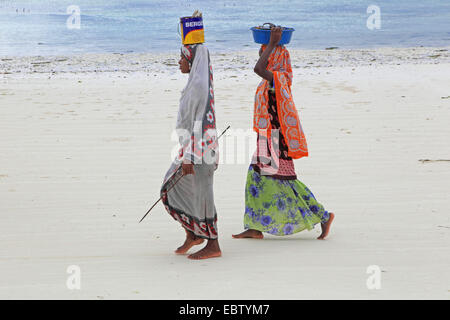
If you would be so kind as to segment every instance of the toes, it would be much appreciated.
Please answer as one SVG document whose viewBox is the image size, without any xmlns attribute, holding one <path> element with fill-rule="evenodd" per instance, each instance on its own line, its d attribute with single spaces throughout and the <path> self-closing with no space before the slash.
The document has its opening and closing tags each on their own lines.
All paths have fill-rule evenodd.
<svg viewBox="0 0 450 320">
<path fill-rule="evenodd" d="M 242 233 L 240 234 L 232 235 L 232 237 L 238 239 L 243 238 L 246 236 Z"/>
<path fill-rule="evenodd" d="M 180 247 L 176 249 L 175 252 L 177 254 L 185 254 L 188 250 L 190 248 Z"/>
<path fill-rule="evenodd" d="M 197 252 L 197 253 L 192 254 L 188 256 L 189 259 L 194 260 L 199 260 L 203 257 L 202 256 L 201 252 Z"/>
<path fill-rule="evenodd" d="M 197 252 L 188 256 L 189 259 L 194 260 L 200 260 L 212 258 L 219 257 L 221 257 L 221 252 L 204 252 L 200 251 L 198 252 Z"/>
<path fill-rule="evenodd" d="M 196 245 L 198 245 L 204 242 L 204 240 L 200 238 L 199 239 L 192 241 L 189 242 L 182 245 L 182 246 L 175 250 L 175 253 L 178 254 L 184 254 L 189 251 L 189 249 Z"/>
</svg>

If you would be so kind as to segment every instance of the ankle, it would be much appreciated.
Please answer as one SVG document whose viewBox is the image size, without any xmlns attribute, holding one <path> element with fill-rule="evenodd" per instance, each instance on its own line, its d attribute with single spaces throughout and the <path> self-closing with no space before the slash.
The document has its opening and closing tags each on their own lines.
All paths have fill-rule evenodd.
<svg viewBox="0 0 450 320">
<path fill-rule="evenodd" d="M 197 236 L 192 232 L 186 229 L 185 228 L 186 234 L 186 238 L 190 240 L 196 240 L 197 238 Z"/>
<path fill-rule="evenodd" d="M 215 249 L 220 250 L 218 240 L 216 239 L 209 239 L 207 245 L 210 249 L 211 248 Z"/>
</svg>

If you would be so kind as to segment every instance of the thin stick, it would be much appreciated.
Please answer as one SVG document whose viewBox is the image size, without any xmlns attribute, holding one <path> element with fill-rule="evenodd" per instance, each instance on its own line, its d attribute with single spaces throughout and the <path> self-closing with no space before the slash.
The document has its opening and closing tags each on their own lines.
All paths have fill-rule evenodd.
<svg viewBox="0 0 450 320">
<path fill-rule="evenodd" d="M 150 212 L 162 199 L 162 197 L 160 197 L 152 206 L 141 219 L 139 222 L 139 223 L 143 221 L 145 218 Z M 166 192 L 167 193 L 175 186 L 184 175 L 181 175 L 175 182 Z M 224 134 L 230 127 L 229 125 L 221 134 L 217 139 L 217 140 L 224 135 Z M 179 170 L 178 168 L 177 172 Z"/>
<path fill-rule="evenodd" d="M 162 200 L 162 197 L 160 197 L 147 212 L 142 218 L 139 222 L 139 223 L 143 221 L 148 214 L 159 202 L 160 201 Z M 167 191 L 168 192 L 174 187 L 183 176 L 182 174 L 175 182 Z"/>
</svg>

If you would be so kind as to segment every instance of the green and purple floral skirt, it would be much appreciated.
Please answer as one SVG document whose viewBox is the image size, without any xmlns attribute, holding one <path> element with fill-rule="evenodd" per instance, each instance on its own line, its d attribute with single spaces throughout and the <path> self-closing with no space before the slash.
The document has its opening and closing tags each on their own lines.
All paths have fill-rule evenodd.
<svg viewBox="0 0 450 320">
<path fill-rule="evenodd" d="M 250 166 L 247 177 L 245 196 L 245 206 L 244 225 L 245 229 L 252 229 L 280 236 L 288 235 L 302 231 L 306 229 L 312 230 L 317 223 L 323 223 L 329 220 L 329 214 L 319 202 L 317 201 L 312 193 L 303 183 L 296 179 L 290 180 L 277 179 L 270 176 L 262 175 L 256 171 Z"/>
</svg>

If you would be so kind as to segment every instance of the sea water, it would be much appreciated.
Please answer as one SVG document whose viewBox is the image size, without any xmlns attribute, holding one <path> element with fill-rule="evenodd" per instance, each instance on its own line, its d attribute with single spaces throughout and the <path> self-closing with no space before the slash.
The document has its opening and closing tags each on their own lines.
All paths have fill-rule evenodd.
<svg viewBox="0 0 450 320">
<path fill-rule="evenodd" d="M 275 1 L 259 0 L 242 1 L 226 0 L 145 0 L 62 0 L 58 1 L 40 0 L 0 0 L 0 55 L 48 55 L 105 52 L 123 53 L 132 52 L 156 52 L 178 50 L 181 44 L 178 28 L 179 18 L 191 15 L 196 8 L 203 12 L 206 43 L 211 50 L 218 51 L 254 49 L 258 47 L 253 41 L 250 27 L 269 22 L 295 28 L 290 48 L 323 49 L 328 47 L 355 48 L 427 46 L 450 46 L 450 0 L 372 0 L 368 1 L 354 0 L 279 0 Z"/>
</svg>

